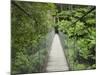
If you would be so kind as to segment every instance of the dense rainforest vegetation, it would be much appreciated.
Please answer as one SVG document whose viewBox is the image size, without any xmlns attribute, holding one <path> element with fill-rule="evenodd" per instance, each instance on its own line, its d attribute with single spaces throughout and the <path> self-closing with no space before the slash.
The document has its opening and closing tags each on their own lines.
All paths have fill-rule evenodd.
<svg viewBox="0 0 100 75">
<path fill-rule="evenodd" d="M 11 29 L 12 39 L 11 45 L 12 43 L 12 74 L 19 73 L 25 73 L 40 72 L 44 69 L 43 68 L 47 54 L 48 50 L 48 46 L 52 40 L 53 35 L 52 28 L 54 24 L 52 15 L 55 14 L 55 5 L 53 4 L 48 4 L 42 3 L 44 4 L 38 3 L 25 2 L 21 2 L 17 1 L 19 2 L 12 2 L 11 10 L 13 11 L 11 12 L 12 18 L 12 24 Z M 46 37 L 47 33 L 49 33 L 49 37 Z"/>
<path fill-rule="evenodd" d="M 65 44 L 65 54 L 67 59 L 69 63 L 70 69 L 73 70 L 77 70 L 90 69 L 94 69 L 96 66 L 95 61 L 96 63 L 96 56 L 95 58 L 96 54 L 95 56 L 96 50 L 95 52 L 96 48 L 96 21 L 95 17 L 96 13 L 95 11 L 95 7 L 91 6 L 70 6 L 69 4 L 69 9 L 66 11 L 65 9 L 56 15 L 60 16 L 59 17 L 59 20 L 58 25 L 57 23 L 60 33 L 62 39 Z M 61 17 L 64 16 L 64 18 Z M 63 36 L 62 34 L 63 32 Z M 63 7 L 62 8 L 63 10 Z"/>
<path fill-rule="evenodd" d="M 92 69 L 96 68 L 96 62 L 95 64 L 96 59 L 95 55 L 96 51 L 96 22 L 95 17 L 96 13 L 95 9 L 87 14 L 86 16 L 79 20 L 77 20 L 81 17 L 94 7 L 95 6 L 91 6 L 71 5 L 63 4 L 43 3 L 30 2 L 16 1 L 12 1 L 11 4 L 11 50 L 12 48 L 11 57 L 11 65 L 12 74 L 27 73 L 41 72 L 45 72 L 45 69 L 48 55 L 52 42 L 54 35 L 54 27 L 58 27 L 58 33 L 61 39 L 62 44 L 64 49 L 65 55 L 69 65 L 71 71 L 72 70 Z"/>
</svg>

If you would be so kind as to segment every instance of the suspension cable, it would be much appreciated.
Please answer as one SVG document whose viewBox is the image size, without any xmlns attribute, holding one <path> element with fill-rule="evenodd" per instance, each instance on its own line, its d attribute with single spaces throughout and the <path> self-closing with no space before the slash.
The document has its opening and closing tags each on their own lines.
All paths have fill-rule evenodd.
<svg viewBox="0 0 100 75">
<path fill-rule="evenodd" d="M 91 9 L 81 17 L 77 20 L 71 24 L 70 25 L 76 24 L 78 21 L 82 19 L 94 10 L 95 10 L 95 7 L 94 7 Z"/>
<path fill-rule="evenodd" d="M 13 6 L 14 5 L 22 11 L 29 17 L 32 19 L 34 18 L 32 17 L 31 16 L 31 15 L 24 10 L 21 6 L 16 3 L 17 2 L 12 1 Z"/>
<path fill-rule="evenodd" d="M 36 18 L 31 16 L 30 14 L 26 12 L 24 8 L 23 8 L 15 2 L 13 0 L 12 3 L 14 5 L 22 11 L 31 19 L 34 21 L 35 21 L 36 24 L 39 25 L 37 19 Z"/>
</svg>

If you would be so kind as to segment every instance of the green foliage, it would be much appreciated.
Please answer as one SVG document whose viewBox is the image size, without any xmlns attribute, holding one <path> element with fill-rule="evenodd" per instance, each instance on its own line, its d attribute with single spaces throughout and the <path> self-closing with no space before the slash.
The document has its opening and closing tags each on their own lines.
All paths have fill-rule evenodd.
<svg viewBox="0 0 100 75">
<path fill-rule="evenodd" d="M 40 68 L 44 68 L 44 63 L 45 65 L 46 58 L 48 51 L 47 47 L 49 47 L 50 46 L 46 46 L 46 42 L 47 43 L 45 39 L 47 34 L 50 33 L 52 28 L 54 24 L 53 22 L 53 18 L 52 15 L 54 15 L 56 10 L 54 9 L 56 8 L 54 4 L 36 3 L 27 2 L 19 1 L 12 1 L 11 10 L 12 19 L 11 22 L 12 23 L 11 26 L 11 36 L 12 36 L 11 40 L 12 58 L 12 74 L 27 73 L 37 72 L 41 72 L 44 70 Z M 44 40 L 44 44 L 41 44 L 42 40 Z M 48 38 L 47 41 L 48 39 L 48 43 L 51 42 L 51 40 L 50 42 Z M 18 6 L 14 5 L 17 4 Z M 14 2 L 15 4 L 12 3 Z M 30 15 L 27 15 L 28 14 Z"/>
<path fill-rule="evenodd" d="M 75 65 L 74 66 L 75 70 L 85 70 L 87 68 L 85 66 L 87 65 L 81 64 L 77 64 Z"/>
<path fill-rule="evenodd" d="M 96 62 L 95 64 L 96 59 L 95 54 L 96 50 L 95 52 L 96 39 L 95 41 L 96 37 L 96 29 L 95 24 L 96 26 L 95 14 L 95 10 L 90 13 L 85 17 L 79 21 L 72 25 L 70 24 L 72 23 L 76 21 L 76 20 L 82 16 L 89 10 L 93 7 L 92 6 L 90 7 L 83 7 L 79 6 L 81 7 L 77 7 L 71 10 L 63 11 L 59 13 L 60 17 L 61 15 L 65 16 L 68 16 L 68 18 L 66 17 L 66 19 L 62 19 L 58 24 L 59 28 L 59 32 L 60 31 L 64 33 L 64 35 L 68 36 L 65 39 L 65 43 L 67 47 L 66 51 L 65 55 L 66 53 L 66 58 L 67 58 L 70 65 L 71 70 L 76 70 L 87 69 L 91 69 L 97 67 L 95 66 Z M 66 14 L 68 13 L 74 13 L 72 14 Z"/>
</svg>

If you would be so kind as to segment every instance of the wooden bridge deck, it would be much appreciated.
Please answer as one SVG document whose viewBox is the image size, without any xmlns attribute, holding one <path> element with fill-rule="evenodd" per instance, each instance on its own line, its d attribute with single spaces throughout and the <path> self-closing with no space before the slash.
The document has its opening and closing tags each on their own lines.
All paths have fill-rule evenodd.
<svg viewBox="0 0 100 75">
<path fill-rule="evenodd" d="M 63 49 L 61 45 L 60 40 L 58 34 L 55 34 L 55 37 L 54 37 L 51 49 L 49 56 L 47 65 L 46 70 L 47 72 L 60 71 L 65 71 L 69 70 L 68 65 L 66 61 L 66 60 Z"/>
</svg>

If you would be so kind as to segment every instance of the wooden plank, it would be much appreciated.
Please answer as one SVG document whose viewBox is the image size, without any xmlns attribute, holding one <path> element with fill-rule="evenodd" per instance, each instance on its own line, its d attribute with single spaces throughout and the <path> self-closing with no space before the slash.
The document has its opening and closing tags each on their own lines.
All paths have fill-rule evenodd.
<svg viewBox="0 0 100 75">
<path fill-rule="evenodd" d="M 68 65 L 66 61 L 66 60 L 63 49 L 61 45 L 60 40 L 58 34 L 56 34 L 53 41 L 50 53 L 48 61 L 46 70 L 47 72 L 60 71 L 65 71 L 69 70 Z"/>
</svg>

